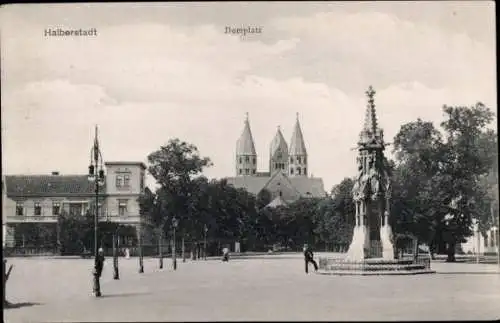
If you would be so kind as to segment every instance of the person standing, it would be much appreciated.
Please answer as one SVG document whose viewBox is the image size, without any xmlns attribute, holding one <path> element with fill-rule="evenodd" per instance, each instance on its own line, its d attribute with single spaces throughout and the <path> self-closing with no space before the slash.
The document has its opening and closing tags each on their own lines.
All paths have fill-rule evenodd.
<svg viewBox="0 0 500 323">
<path fill-rule="evenodd" d="M 318 270 L 318 266 L 314 259 L 313 258 L 313 253 L 309 246 L 306 243 L 303 248 L 305 264 L 305 269 L 306 275 L 308 272 L 308 266 L 310 261 L 313 265 L 316 272 Z"/>
</svg>

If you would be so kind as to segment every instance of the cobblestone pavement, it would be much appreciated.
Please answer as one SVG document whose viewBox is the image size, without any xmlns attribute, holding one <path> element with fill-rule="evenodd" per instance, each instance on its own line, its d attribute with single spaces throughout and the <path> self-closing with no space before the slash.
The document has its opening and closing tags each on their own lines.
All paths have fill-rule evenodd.
<svg viewBox="0 0 500 323">
<path fill-rule="evenodd" d="M 15 258 L 8 260 L 15 265 L 7 286 L 8 300 L 19 307 L 3 311 L 6 322 L 123 321 L 149 321 L 300 320 L 453 320 L 500 319 L 500 272 L 497 265 L 433 263 L 432 267 L 438 273 L 427 275 L 405 276 L 327 276 L 304 273 L 304 265 L 300 253 L 294 256 L 272 257 L 261 256 L 243 259 L 232 259 L 228 264 L 215 260 L 178 262 L 178 271 L 172 271 L 170 259 L 165 259 L 164 270 L 158 270 L 158 260 L 145 258 L 145 274 L 137 273 L 137 259 L 120 259 L 120 281 L 112 280 L 112 262 L 108 258 L 101 285 L 104 297 L 97 299 L 91 296 L 92 285 L 91 276 L 92 260 L 74 259 L 31 259 Z"/>
</svg>

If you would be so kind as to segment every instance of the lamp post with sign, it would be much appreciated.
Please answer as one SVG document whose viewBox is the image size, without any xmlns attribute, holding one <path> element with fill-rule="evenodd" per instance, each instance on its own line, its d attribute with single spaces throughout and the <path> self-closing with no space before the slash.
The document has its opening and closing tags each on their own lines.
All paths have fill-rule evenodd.
<svg viewBox="0 0 500 323">
<path fill-rule="evenodd" d="M 177 217 L 176 219 L 175 216 L 172 220 L 173 234 L 172 253 L 172 261 L 173 269 L 175 270 L 177 269 L 176 252 L 176 230 L 178 223 Z"/>
<path fill-rule="evenodd" d="M 96 124 L 95 133 L 94 144 L 90 152 L 91 158 L 89 168 L 88 177 L 89 181 L 94 182 L 95 202 L 94 227 L 94 255 L 93 288 L 93 292 L 94 296 L 99 297 L 101 296 L 100 283 L 99 281 L 102 269 L 102 265 L 100 258 L 98 247 L 98 227 L 99 205 L 99 194 L 100 186 L 103 186 L 105 182 L 105 178 L 103 160 L 98 140 L 98 128 Z"/>
</svg>

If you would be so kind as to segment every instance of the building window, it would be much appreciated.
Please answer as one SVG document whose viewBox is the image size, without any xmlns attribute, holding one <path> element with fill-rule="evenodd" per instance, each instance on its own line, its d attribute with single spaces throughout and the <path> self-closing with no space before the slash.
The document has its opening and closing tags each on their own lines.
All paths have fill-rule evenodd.
<svg viewBox="0 0 500 323">
<path fill-rule="evenodd" d="M 294 162 L 294 158 L 292 157 L 290 157 L 290 163 L 293 163 Z"/>
<path fill-rule="evenodd" d="M 256 174 L 256 170 L 254 168 L 252 173 L 255 174 Z"/>
<path fill-rule="evenodd" d="M 130 183 L 130 175 L 126 174 L 125 176 L 124 174 L 124 187 L 129 187 Z"/>
<path fill-rule="evenodd" d="M 282 197 L 282 191 L 279 191 L 279 196 Z"/>
<path fill-rule="evenodd" d="M 250 162 L 250 160 L 249 156 L 245 156 L 245 162 L 248 163 Z"/>
<path fill-rule="evenodd" d="M 60 213 L 60 203 L 58 202 L 53 202 L 52 209 L 52 214 L 55 215 L 59 215 Z"/>
<path fill-rule="evenodd" d="M 36 216 L 40 216 L 41 214 L 41 207 L 40 202 L 35 202 L 34 205 L 34 215 Z"/>
<path fill-rule="evenodd" d="M 307 170 L 304 166 L 303 170 L 303 174 L 306 175 L 307 175 Z"/>
<path fill-rule="evenodd" d="M 239 169 L 239 173 L 241 176 L 242 173 L 242 169 Z"/>
<path fill-rule="evenodd" d="M 242 159 L 243 158 L 239 157 L 239 164 L 242 164 Z"/>
<path fill-rule="evenodd" d="M 125 216 L 127 212 L 127 200 L 119 200 L 119 216 Z"/>
<path fill-rule="evenodd" d="M 257 164 L 256 163 L 256 159 L 254 156 L 253 161 L 253 165 Z"/>
<path fill-rule="evenodd" d="M 18 216 L 22 216 L 24 214 L 24 210 L 23 203 L 21 202 L 17 202 L 16 205 L 16 215 Z"/>
<path fill-rule="evenodd" d="M 297 157 L 297 163 L 299 163 L 300 165 L 301 161 L 301 157 L 299 157 L 301 156 Z"/>
<path fill-rule="evenodd" d="M 294 175 L 292 174 L 294 174 L 294 169 L 292 168 L 290 168 L 290 174 Z"/>
<path fill-rule="evenodd" d="M 297 169 L 297 175 L 301 175 L 301 169 L 299 166 Z"/>
<path fill-rule="evenodd" d="M 140 184 L 140 190 L 143 191 L 144 189 L 144 175 L 145 174 L 141 173 Z"/>
<path fill-rule="evenodd" d="M 123 186 L 123 179 L 122 175 L 116 175 L 116 187 L 119 188 Z"/>
<path fill-rule="evenodd" d="M 249 173 L 249 169 L 245 169 L 245 174 L 248 175 L 249 175 L 250 171 Z"/>
</svg>

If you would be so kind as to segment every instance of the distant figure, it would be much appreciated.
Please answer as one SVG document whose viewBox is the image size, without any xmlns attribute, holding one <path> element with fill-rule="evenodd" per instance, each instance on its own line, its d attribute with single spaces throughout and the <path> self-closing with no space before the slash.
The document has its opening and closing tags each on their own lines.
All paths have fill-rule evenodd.
<svg viewBox="0 0 500 323">
<path fill-rule="evenodd" d="M 98 255 L 96 265 L 96 274 L 99 276 L 97 277 L 101 277 L 104 264 L 105 259 L 104 257 L 104 253 L 102 248 L 99 248 L 98 251 Z"/>
<path fill-rule="evenodd" d="M 319 270 L 318 269 L 318 266 L 314 259 L 313 258 L 313 253 L 309 246 L 306 243 L 303 248 L 305 264 L 305 269 L 306 275 L 308 272 L 308 265 L 310 261 L 314 266 L 315 271 Z"/>
<path fill-rule="evenodd" d="M 229 248 L 225 247 L 224 249 L 223 247 L 223 254 L 222 261 L 224 262 L 228 262 L 229 258 Z"/>
<path fill-rule="evenodd" d="M 130 259 L 130 252 L 129 248 L 126 248 L 125 251 L 125 257 L 126 259 Z"/>
</svg>

